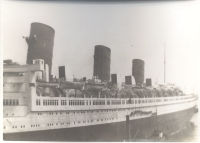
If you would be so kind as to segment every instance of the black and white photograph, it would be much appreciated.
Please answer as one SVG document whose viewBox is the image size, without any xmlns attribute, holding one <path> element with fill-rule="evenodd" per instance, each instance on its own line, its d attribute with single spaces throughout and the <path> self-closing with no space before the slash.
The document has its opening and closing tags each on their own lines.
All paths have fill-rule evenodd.
<svg viewBox="0 0 200 143">
<path fill-rule="evenodd" d="M 2 124 L 1 128 L 2 141 L 22 141 L 71 142 L 200 142 L 199 98 L 200 94 L 200 0 L 194 0 L 66 0 L 1 0 L 0 7 L 1 40 L 0 44 L 1 76 Z"/>
</svg>

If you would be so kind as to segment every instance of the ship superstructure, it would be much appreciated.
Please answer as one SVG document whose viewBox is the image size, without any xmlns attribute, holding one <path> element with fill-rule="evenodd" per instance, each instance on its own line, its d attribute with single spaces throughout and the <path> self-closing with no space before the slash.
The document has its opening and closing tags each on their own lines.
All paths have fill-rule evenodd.
<svg viewBox="0 0 200 143">
<path fill-rule="evenodd" d="M 28 65 L 20 65 L 4 64 L 4 106 L 3 111 L 4 121 L 4 133 L 9 133 L 33 131 L 46 130 L 53 129 L 78 127 L 94 125 L 114 123 L 117 122 L 123 122 L 126 120 L 126 116 L 129 115 L 131 120 L 146 118 L 187 110 L 195 107 L 196 105 L 197 96 L 193 95 L 185 95 L 178 89 L 173 86 L 160 86 L 155 88 L 151 87 L 133 87 L 129 85 L 124 85 L 122 89 L 118 93 L 110 91 L 105 84 L 101 83 L 92 84 L 89 82 L 69 82 L 65 81 L 53 82 L 49 82 L 45 73 L 45 67 L 42 60 L 40 59 L 33 62 L 36 64 Z"/>
</svg>

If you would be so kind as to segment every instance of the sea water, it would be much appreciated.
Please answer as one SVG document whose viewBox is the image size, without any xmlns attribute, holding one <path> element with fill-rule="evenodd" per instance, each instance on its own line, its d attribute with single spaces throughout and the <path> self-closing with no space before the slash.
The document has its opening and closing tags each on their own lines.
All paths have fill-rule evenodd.
<svg viewBox="0 0 200 143">
<path fill-rule="evenodd" d="M 200 142 L 200 120 L 199 115 L 200 117 L 199 113 L 195 113 L 197 114 L 194 114 L 190 121 L 190 126 L 188 126 L 184 127 L 175 133 L 168 137 L 165 141 L 171 141 L 178 142 L 176 141 L 192 142 Z"/>
</svg>

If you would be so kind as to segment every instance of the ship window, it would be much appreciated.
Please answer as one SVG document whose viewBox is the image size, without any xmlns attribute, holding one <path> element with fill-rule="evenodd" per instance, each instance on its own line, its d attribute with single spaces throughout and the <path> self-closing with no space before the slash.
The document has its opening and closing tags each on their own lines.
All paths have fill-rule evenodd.
<svg viewBox="0 0 200 143">
<path fill-rule="evenodd" d="M 15 100 L 11 101 L 11 104 L 14 105 L 15 105 Z"/>
<path fill-rule="evenodd" d="M 35 85 L 35 83 L 29 83 L 30 88 L 31 87 L 34 87 Z"/>
<path fill-rule="evenodd" d="M 3 105 L 7 106 L 5 105 L 14 106 L 15 106 L 19 104 L 19 101 L 16 99 L 4 99 L 3 101 Z"/>
<path fill-rule="evenodd" d="M 19 102 L 16 98 L 15 103 L 15 105 L 19 105 Z"/>
<path fill-rule="evenodd" d="M 9 100 L 9 105 L 12 105 L 12 100 Z"/>
</svg>

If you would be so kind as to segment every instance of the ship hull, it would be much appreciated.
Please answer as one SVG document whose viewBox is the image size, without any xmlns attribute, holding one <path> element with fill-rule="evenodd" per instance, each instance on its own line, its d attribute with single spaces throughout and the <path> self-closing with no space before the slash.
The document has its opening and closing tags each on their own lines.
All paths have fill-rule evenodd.
<svg viewBox="0 0 200 143">
<path fill-rule="evenodd" d="M 140 140 L 144 141 L 152 138 L 155 131 L 161 131 L 167 136 L 176 131 L 188 125 L 190 120 L 194 113 L 194 107 L 186 110 L 158 116 L 152 116 L 147 118 L 132 120 L 129 121 L 129 132 L 127 128 L 127 122 L 123 121 L 123 122 L 103 124 L 101 125 L 95 125 L 82 127 L 78 127 L 61 129 L 46 130 L 40 131 L 35 131 L 19 133 L 11 133 L 3 134 L 4 140 L 27 141 L 122 141 L 130 139 L 131 140 Z M 130 134 L 128 138 L 128 133 Z"/>
</svg>

